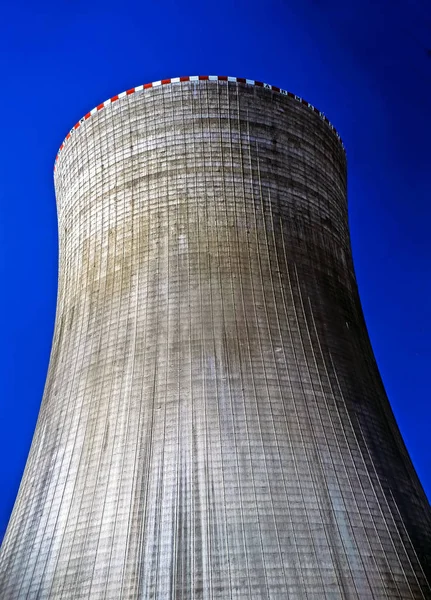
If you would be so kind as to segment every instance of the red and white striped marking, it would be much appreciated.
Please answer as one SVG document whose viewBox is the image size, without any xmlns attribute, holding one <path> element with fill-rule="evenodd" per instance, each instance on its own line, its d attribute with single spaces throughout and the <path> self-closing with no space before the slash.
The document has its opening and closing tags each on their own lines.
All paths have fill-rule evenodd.
<svg viewBox="0 0 431 600">
<path fill-rule="evenodd" d="M 336 130 L 324 114 L 311 104 L 295 94 L 263 82 L 237 77 L 200 75 L 202 76 L 189 76 L 166 79 L 141 85 L 116 95 L 95 107 L 83 117 L 74 126 L 69 132 L 60 147 L 55 160 L 54 171 L 60 154 L 64 148 L 66 143 L 77 129 L 94 114 L 120 99 L 138 92 L 163 85 L 173 84 L 185 82 L 212 81 L 224 81 L 234 83 L 238 83 L 260 87 L 274 91 L 292 98 L 306 106 L 319 115 L 321 119 L 325 121 L 334 132 L 344 148 L 341 138 Z"/>
</svg>

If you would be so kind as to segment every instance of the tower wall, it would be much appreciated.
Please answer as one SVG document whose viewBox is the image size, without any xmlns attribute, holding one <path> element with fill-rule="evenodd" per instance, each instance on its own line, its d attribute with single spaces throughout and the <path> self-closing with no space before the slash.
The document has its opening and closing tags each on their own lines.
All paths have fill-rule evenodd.
<svg viewBox="0 0 431 600">
<path fill-rule="evenodd" d="M 0 561 L 0 588 L 5 599 L 105 600 L 345 599 L 429 599 L 431 526 L 429 506 L 398 431 L 377 370 L 361 310 L 352 263 L 347 217 L 345 152 L 335 131 L 315 109 L 288 94 L 238 80 L 184 80 L 135 90 L 100 106 L 70 134 L 56 162 L 55 180 L 60 238 L 59 287 L 56 326 L 44 397 L 26 469 L 2 549 Z"/>
</svg>

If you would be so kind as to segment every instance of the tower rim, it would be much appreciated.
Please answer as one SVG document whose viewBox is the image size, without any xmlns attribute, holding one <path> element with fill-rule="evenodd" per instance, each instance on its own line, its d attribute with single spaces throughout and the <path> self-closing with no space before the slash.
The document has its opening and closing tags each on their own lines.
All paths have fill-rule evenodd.
<svg viewBox="0 0 431 600">
<path fill-rule="evenodd" d="M 198 83 L 201 81 L 209 81 L 217 83 L 222 82 L 232 83 L 252 86 L 269 90 L 291 98 L 305 106 L 318 115 L 329 127 L 333 132 L 340 143 L 345 155 L 346 154 L 345 147 L 340 135 L 324 113 L 303 98 L 291 92 L 270 84 L 256 80 L 238 77 L 215 75 L 198 75 L 194 76 L 184 76 L 165 79 L 147 83 L 134 87 L 115 95 L 101 103 L 85 114 L 68 132 L 59 148 L 54 161 L 54 173 L 61 153 L 70 139 L 83 123 L 108 106 L 121 99 L 139 92 L 159 87 L 165 85 L 170 85 L 179 84 L 187 82 Z"/>
</svg>

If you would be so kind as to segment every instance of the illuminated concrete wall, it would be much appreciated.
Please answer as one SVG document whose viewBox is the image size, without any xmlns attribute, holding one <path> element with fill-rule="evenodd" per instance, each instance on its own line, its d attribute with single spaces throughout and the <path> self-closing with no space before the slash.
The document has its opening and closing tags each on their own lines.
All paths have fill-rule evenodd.
<svg viewBox="0 0 431 600">
<path fill-rule="evenodd" d="M 352 264 L 347 218 L 345 153 L 338 135 L 318 111 L 282 91 L 253 82 L 183 78 L 134 89 L 94 109 L 70 134 L 57 158 L 55 175 L 61 248 L 57 319 L 46 389 L 29 459 L 1 553 L 0 586 L 2 600 L 152 599 L 161 600 L 430 599 L 429 585 L 431 536 L 430 509 L 399 434 L 376 367 L 361 310 Z"/>
</svg>

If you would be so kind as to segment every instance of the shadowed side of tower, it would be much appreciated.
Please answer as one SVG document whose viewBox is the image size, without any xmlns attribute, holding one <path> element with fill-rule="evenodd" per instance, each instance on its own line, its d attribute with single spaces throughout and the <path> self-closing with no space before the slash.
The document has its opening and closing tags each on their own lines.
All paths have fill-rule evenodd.
<svg viewBox="0 0 431 600">
<path fill-rule="evenodd" d="M 398 431 L 377 370 L 361 310 L 352 263 L 347 218 L 345 152 L 335 131 L 314 108 L 282 91 L 243 80 L 184 78 L 136 89 L 100 106 L 74 129 L 58 157 L 55 175 L 60 237 L 60 271 L 56 327 L 44 399 L 23 480 L 0 555 L 0 588 L 5 599 L 213 600 L 238 599 L 430 599 L 431 511 Z"/>
</svg>

